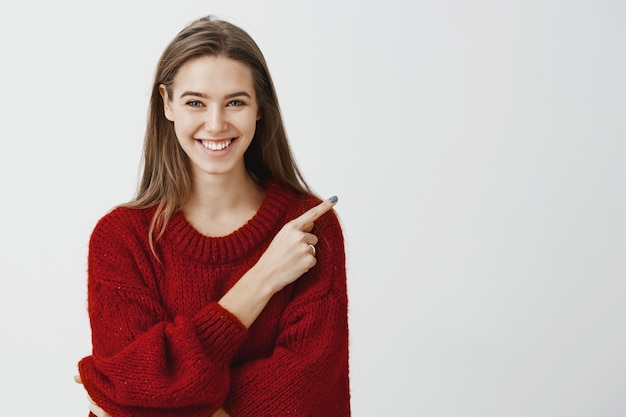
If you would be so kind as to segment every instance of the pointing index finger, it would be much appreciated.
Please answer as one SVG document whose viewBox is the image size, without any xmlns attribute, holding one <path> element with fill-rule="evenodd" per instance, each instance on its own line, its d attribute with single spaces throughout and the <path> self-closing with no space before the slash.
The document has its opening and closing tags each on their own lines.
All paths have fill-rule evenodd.
<svg viewBox="0 0 626 417">
<path fill-rule="evenodd" d="M 337 196 L 333 196 L 323 201 L 316 206 L 310 209 L 292 221 L 300 228 L 303 228 L 308 224 L 312 223 L 335 206 L 338 200 Z"/>
</svg>

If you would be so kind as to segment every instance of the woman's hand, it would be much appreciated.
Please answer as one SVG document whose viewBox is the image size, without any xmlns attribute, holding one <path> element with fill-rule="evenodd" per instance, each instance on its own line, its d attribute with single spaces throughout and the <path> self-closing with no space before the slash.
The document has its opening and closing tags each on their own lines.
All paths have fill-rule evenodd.
<svg viewBox="0 0 626 417">
<path fill-rule="evenodd" d="M 265 307 L 271 297 L 287 285 L 293 282 L 310 269 L 316 265 L 315 248 L 319 238 L 311 233 L 314 226 L 314 222 L 335 205 L 337 201 L 337 197 L 332 197 L 309 210 L 300 216 L 284 225 L 282 229 L 278 232 L 266 250 L 255 265 L 242 276 L 237 283 L 218 301 L 221 306 L 236 316 L 245 327 L 249 328 Z"/>
<path fill-rule="evenodd" d="M 212 417 L 230 417 L 229 414 L 223 409 L 221 408 L 215 412 Z"/>
<path fill-rule="evenodd" d="M 265 276 L 269 279 L 269 284 L 275 293 L 297 279 L 309 270 L 314 267 L 317 262 L 315 255 L 315 246 L 318 242 L 317 236 L 311 233 L 315 221 L 334 206 L 337 201 L 335 196 L 312 208 L 297 218 L 284 225 L 274 238 L 255 266 Z"/>
<path fill-rule="evenodd" d="M 87 395 L 87 397 L 89 401 L 89 409 L 92 413 L 98 417 L 111 417 L 110 415 L 97 405 L 89 395 Z M 74 378 L 75 382 L 82 384 L 82 381 L 79 375 L 76 375 Z"/>
</svg>

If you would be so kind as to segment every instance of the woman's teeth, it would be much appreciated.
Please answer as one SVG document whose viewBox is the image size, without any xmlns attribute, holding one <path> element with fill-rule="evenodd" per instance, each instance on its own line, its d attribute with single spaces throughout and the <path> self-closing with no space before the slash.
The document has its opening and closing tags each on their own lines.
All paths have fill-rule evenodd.
<svg viewBox="0 0 626 417">
<path fill-rule="evenodd" d="M 219 141 L 219 142 L 203 140 L 202 143 L 204 147 L 211 150 L 216 151 L 222 150 L 226 148 L 232 143 L 232 139 L 225 141 Z"/>
</svg>

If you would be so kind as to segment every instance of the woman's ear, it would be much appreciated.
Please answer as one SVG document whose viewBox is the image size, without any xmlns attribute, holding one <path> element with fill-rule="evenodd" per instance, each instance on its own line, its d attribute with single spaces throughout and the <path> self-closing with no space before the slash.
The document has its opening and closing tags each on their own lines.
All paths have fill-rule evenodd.
<svg viewBox="0 0 626 417">
<path fill-rule="evenodd" d="M 159 92 L 162 98 L 164 106 L 164 114 L 166 118 L 170 121 L 174 122 L 174 118 L 172 109 L 171 104 L 167 90 L 167 89 L 164 84 L 160 84 L 159 87 Z"/>
</svg>

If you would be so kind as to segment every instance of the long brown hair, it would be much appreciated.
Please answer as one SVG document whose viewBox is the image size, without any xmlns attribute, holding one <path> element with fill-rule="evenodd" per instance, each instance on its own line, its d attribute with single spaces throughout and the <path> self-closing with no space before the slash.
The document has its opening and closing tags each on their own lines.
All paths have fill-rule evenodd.
<svg viewBox="0 0 626 417">
<path fill-rule="evenodd" d="M 312 194 L 297 166 L 288 142 L 274 86 L 264 57 L 255 41 L 242 29 L 228 22 L 207 16 L 190 23 L 174 38 L 161 55 L 157 68 L 149 106 L 143 153 L 143 171 L 136 197 L 124 206 L 136 208 L 157 207 L 150 228 L 150 243 L 154 251 L 154 237 L 160 238 L 174 213 L 181 209 L 186 202 L 191 188 L 191 168 L 189 160 L 176 138 L 173 123 L 165 117 L 163 99 L 158 89 L 163 84 L 171 98 L 174 79 L 181 66 L 191 59 L 203 56 L 222 56 L 243 63 L 251 69 L 255 91 L 261 116 L 257 123 L 255 135 L 244 156 L 245 166 L 252 177 L 261 185 L 271 178 L 297 191 Z"/>
</svg>

